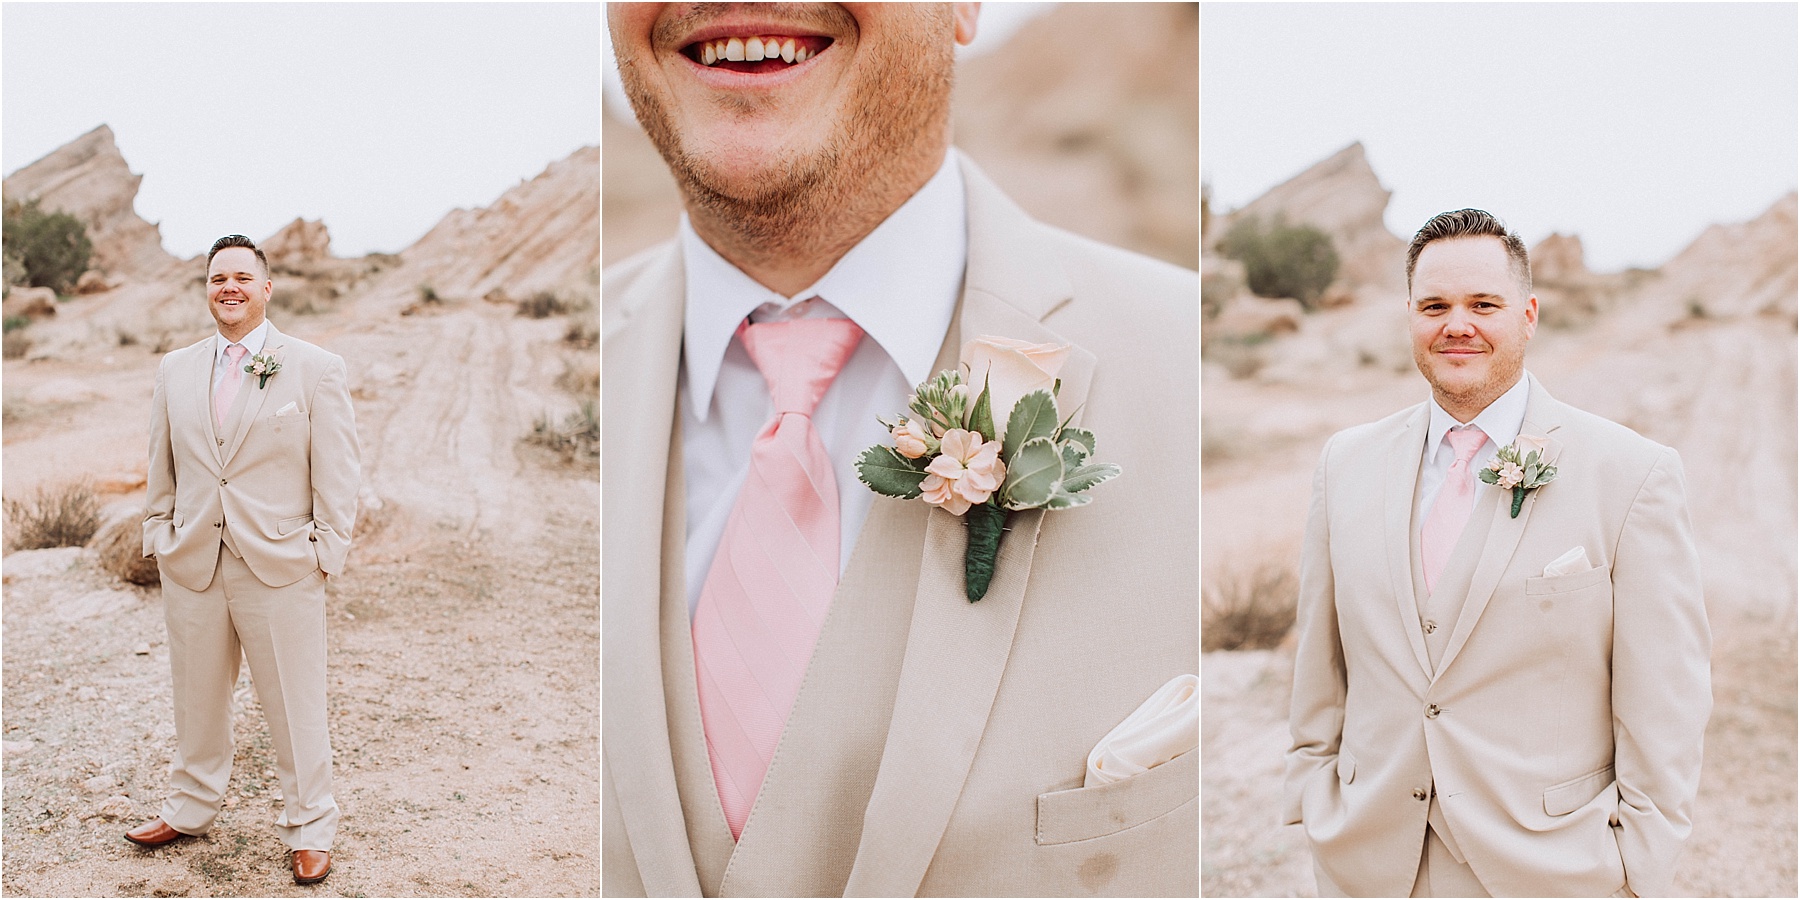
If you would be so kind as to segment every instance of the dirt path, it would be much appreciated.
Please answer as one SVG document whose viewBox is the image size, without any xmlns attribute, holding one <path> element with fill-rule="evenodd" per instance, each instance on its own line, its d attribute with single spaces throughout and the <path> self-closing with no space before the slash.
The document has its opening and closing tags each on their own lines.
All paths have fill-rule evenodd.
<svg viewBox="0 0 1800 900">
<path fill-rule="evenodd" d="M 539 413 L 561 415 L 576 404 L 555 382 L 572 355 L 557 343 L 565 320 L 519 320 L 506 308 L 475 304 L 391 323 L 372 334 L 331 316 L 279 323 L 349 359 L 363 452 L 366 513 L 347 573 L 328 588 L 330 708 L 337 796 L 344 813 L 329 881 L 307 889 L 293 885 L 271 825 L 279 799 L 265 726 L 245 671 L 237 687 L 238 753 L 227 806 L 210 835 L 154 852 L 141 851 L 121 839 L 122 831 L 157 812 L 173 740 L 166 638 L 158 590 L 126 589 L 96 568 L 91 550 L 67 549 L 16 553 L 4 558 L 4 894 L 46 896 L 593 896 L 598 894 L 598 466 L 574 466 L 518 441 Z M 155 358 L 147 353 L 87 374 L 99 399 L 22 408 L 29 420 L 78 422 L 90 439 L 141 449 L 148 416 L 106 385 L 145 386 Z M 13 462 L 69 452 L 60 427 L 7 424 L 7 494 L 30 487 Z M 49 373 L 73 379 L 57 363 L 6 364 L 8 397 L 29 395 Z"/>
</svg>

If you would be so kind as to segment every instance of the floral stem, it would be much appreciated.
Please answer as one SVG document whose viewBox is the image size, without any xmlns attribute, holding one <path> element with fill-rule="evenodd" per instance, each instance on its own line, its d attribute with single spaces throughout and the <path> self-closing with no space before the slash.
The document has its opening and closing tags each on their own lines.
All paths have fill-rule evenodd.
<svg viewBox="0 0 1800 900">
<path fill-rule="evenodd" d="M 1517 518 L 1521 511 L 1523 502 L 1526 495 L 1526 489 L 1521 485 L 1515 485 L 1512 490 L 1511 518 Z"/>
<path fill-rule="evenodd" d="M 1007 513 L 991 502 L 972 505 L 965 517 L 968 530 L 968 542 L 965 563 L 966 594 L 970 602 L 976 602 L 984 597 L 992 577 Z"/>
</svg>

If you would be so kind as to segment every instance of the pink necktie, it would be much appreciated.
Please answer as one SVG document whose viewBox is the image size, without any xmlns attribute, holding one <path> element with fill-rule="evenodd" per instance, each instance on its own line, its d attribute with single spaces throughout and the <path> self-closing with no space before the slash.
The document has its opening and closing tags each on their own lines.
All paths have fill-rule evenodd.
<svg viewBox="0 0 1800 900">
<path fill-rule="evenodd" d="M 713 777 L 734 840 L 741 833 L 799 689 L 839 578 L 839 498 L 832 463 L 811 420 L 812 413 L 864 333 L 848 319 L 810 319 L 740 326 L 739 337 L 770 388 L 775 414 L 751 445 L 749 473 L 732 508 L 697 604 L 692 626 L 699 700 Z"/>
<path fill-rule="evenodd" d="M 225 351 L 228 359 L 226 372 L 218 388 L 214 393 L 214 408 L 216 425 L 222 427 L 244 378 L 242 362 L 248 350 L 241 345 L 235 343 L 228 346 Z"/>
<path fill-rule="evenodd" d="M 1475 426 L 1446 432 L 1446 437 L 1456 455 L 1423 526 L 1421 540 L 1422 565 L 1428 594 L 1435 589 L 1435 583 L 1464 530 L 1472 508 L 1473 485 L 1470 475 L 1471 460 L 1488 439 L 1485 433 Z"/>
</svg>

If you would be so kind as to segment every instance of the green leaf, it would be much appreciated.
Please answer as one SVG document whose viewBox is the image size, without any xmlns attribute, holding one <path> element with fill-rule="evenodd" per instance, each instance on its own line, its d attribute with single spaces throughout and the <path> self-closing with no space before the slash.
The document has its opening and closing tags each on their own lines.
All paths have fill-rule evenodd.
<svg viewBox="0 0 1800 900">
<path fill-rule="evenodd" d="M 1010 468 L 1014 465 L 1015 458 L 1025 444 L 1037 438 L 1051 438 L 1057 426 L 1057 410 L 1054 399 L 1049 392 L 1039 389 L 1025 395 L 1019 399 L 1010 413 L 1002 453 L 1005 464 Z"/>
<path fill-rule="evenodd" d="M 1091 456 L 1098 450 L 1095 435 L 1090 431 L 1085 429 L 1064 427 L 1060 432 L 1059 437 L 1060 441 L 1076 441 L 1085 447 L 1085 456 Z"/>
<path fill-rule="evenodd" d="M 1062 490 L 1072 494 L 1080 493 L 1120 475 L 1122 471 L 1118 465 L 1106 463 L 1092 463 L 1067 472 L 1063 478 L 1061 486 Z"/>
<path fill-rule="evenodd" d="M 1065 472 L 1070 472 L 1080 467 L 1087 460 L 1086 448 L 1077 442 L 1071 441 L 1062 441 L 1057 444 L 1062 459 Z"/>
<path fill-rule="evenodd" d="M 1085 494 L 1070 493 L 1062 490 L 1058 490 L 1053 492 L 1043 508 L 1047 510 L 1056 510 L 1073 508 L 1086 505 L 1091 502 L 1093 498 Z"/>
<path fill-rule="evenodd" d="M 969 429 L 980 434 L 983 441 L 991 441 L 997 436 L 995 432 L 991 409 L 991 394 L 987 377 L 985 375 L 982 389 L 974 405 L 970 416 Z"/>
<path fill-rule="evenodd" d="M 1484 468 L 1478 471 L 1478 478 L 1483 482 L 1490 485 L 1497 484 L 1499 476 L 1493 469 Z"/>
<path fill-rule="evenodd" d="M 1040 436 L 1025 442 L 1012 462 L 1008 466 L 1007 476 L 1001 490 L 1004 507 L 1012 510 L 1035 508 L 1046 504 L 1063 474 L 1061 455 L 1048 437 Z"/>
<path fill-rule="evenodd" d="M 914 499 L 922 493 L 920 485 L 926 475 L 925 466 L 929 464 L 925 459 L 911 460 L 901 455 L 893 448 L 877 445 L 864 450 L 857 462 L 858 479 L 865 485 L 879 494 L 900 499 Z"/>
<path fill-rule="evenodd" d="M 1513 489 L 1511 508 L 1511 518 L 1517 518 L 1521 511 L 1523 502 L 1526 496 L 1526 489 L 1521 485 L 1515 485 Z"/>
<path fill-rule="evenodd" d="M 1532 450 L 1526 456 L 1522 464 L 1522 468 L 1529 468 L 1539 462 L 1540 452 L 1536 450 Z"/>
</svg>

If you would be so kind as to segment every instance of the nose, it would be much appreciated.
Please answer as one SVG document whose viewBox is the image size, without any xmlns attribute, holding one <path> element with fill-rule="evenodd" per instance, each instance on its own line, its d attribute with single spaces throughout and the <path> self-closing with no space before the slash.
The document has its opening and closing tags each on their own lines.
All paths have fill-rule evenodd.
<svg viewBox="0 0 1800 900">
<path fill-rule="evenodd" d="M 1446 336 L 1457 337 L 1466 337 L 1473 336 L 1474 332 L 1471 315 L 1459 308 L 1452 308 L 1444 326 L 1444 332 Z"/>
</svg>

